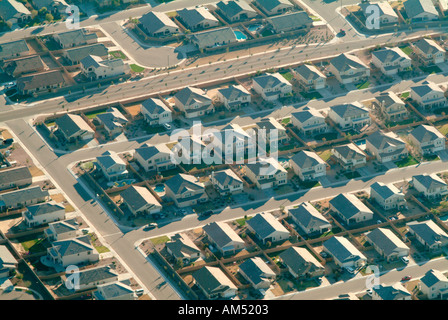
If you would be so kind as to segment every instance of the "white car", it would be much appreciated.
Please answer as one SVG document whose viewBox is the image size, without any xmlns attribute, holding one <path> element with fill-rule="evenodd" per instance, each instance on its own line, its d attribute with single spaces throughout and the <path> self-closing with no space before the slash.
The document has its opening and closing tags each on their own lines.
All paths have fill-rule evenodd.
<svg viewBox="0 0 448 320">
<path fill-rule="evenodd" d="M 170 124 L 166 123 L 163 124 L 163 125 L 166 130 L 171 130 L 171 128 L 172 128 Z"/>
<path fill-rule="evenodd" d="M 401 257 L 402 262 L 406 264 L 410 263 L 409 262 L 409 258 L 405 256 Z"/>
<path fill-rule="evenodd" d="M 355 271 L 356 270 L 351 267 L 345 267 L 346 271 L 350 273 L 351 274 L 353 274 Z"/>
<path fill-rule="evenodd" d="M 371 289 L 367 289 L 366 293 L 370 296 L 372 296 L 373 292 L 373 290 Z"/>
</svg>

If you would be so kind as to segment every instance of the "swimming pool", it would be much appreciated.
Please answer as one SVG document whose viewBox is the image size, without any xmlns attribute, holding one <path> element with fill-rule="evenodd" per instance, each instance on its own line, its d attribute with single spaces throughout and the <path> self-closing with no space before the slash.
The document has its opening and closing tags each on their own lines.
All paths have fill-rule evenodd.
<svg viewBox="0 0 448 320">
<path fill-rule="evenodd" d="M 247 37 L 243 32 L 236 30 L 234 32 L 237 39 L 237 40 L 242 41 L 247 39 Z"/>
<path fill-rule="evenodd" d="M 258 25 L 259 24 L 255 25 L 251 25 L 246 28 L 251 32 L 256 32 L 263 27 L 261 26 L 263 25 Z"/>
<path fill-rule="evenodd" d="M 160 185 L 156 185 L 156 187 L 154 189 L 155 192 L 160 193 L 165 191 L 165 186 L 162 184 L 158 184 Z"/>
<path fill-rule="evenodd" d="M 359 146 L 366 144 L 366 140 L 364 139 L 360 140 L 354 141 L 355 144 Z"/>
</svg>

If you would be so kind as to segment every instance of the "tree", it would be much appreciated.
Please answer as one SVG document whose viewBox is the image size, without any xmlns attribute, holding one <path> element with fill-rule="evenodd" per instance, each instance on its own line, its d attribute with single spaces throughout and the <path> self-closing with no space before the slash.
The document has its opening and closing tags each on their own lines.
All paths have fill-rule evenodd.
<svg viewBox="0 0 448 320">
<path fill-rule="evenodd" d="M 48 12 L 45 16 L 45 20 L 49 22 L 53 21 L 54 19 L 53 15 L 49 13 Z"/>
<path fill-rule="evenodd" d="M 31 14 L 32 19 L 33 19 L 38 15 L 38 11 L 37 10 L 33 10 L 32 9 Z"/>
</svg>

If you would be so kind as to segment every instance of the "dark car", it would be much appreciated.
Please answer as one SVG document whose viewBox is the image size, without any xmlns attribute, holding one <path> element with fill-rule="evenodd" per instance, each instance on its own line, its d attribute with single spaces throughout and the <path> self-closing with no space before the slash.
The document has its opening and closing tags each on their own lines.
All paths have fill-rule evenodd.
<svg viewBox="0 0 448 320">
<path fill-rule="evenodd" d="M 209 210 L 204 212 L 199 216 L 204 217 L 210 217 L 213 213 L 213 211 L 211 210 Z"/>
<path fill-rule="evenodd" d="M 7 139 L 6 138 L 3 142 L 4 145 L 8 145 L 13 143 L 14 140 L 11 138 Z"/>
</svg>

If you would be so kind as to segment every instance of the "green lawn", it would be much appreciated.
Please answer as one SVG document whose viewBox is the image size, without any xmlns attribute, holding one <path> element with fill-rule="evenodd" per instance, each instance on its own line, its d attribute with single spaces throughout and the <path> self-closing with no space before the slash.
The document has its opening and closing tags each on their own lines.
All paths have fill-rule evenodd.
<svg viewBox="0 0 448 320">
<path fill-rule="evenodd" d="M 406 54 L 409 55 L 412 53 L 413 53 L 413 51 L 411 47 L 409 46 L 403 46 L 399 48 Z"/>
<path fill-rule="evenodd" d="M 281 122 L 282 124 L 286 126 L 286 125 L 290 123 L 291 119 L 292 118 L 284 118 Z"/>
<path fill-rule="evenodd" d="M 311 92 L 302 92 L 299 94 L 305 98 L 305 99 L 310 100 L 323 98 L 321 97 L 323 96 L 318 93 L 320 92 L 315 91 Z"/>
<path fill-rule="evenodd" d="M 418 164 L 418 162 L 414 157 L 410 156 L 408 156 L 408 157 L 399 161 L 396 161 L 395 164 L 400 168 L 409 166 L 413 165 Z"/>
<path fill-rule="evenodd" d="M 405 100 L 409 97 L 410 93 L 411 92 L 405 92 L 401 94 L 401 99 L 404 100 Z"/>
<path fill-rule="evenodd" d="M 46 251 L 46 246 L 42 243 L 46 240 L 44 239 L 34 239 L 30 240 L 26 240 L 28 241 L 21 242 L 21 244 L 24 249 L 32 254 L 32 253 L 36 253 Z"/>
<path fill-rule="evenodd" d="M 236 221 L 241 227 L 245 225 L 246 221 L 250 220 L 252 217 L 243 218 L 245 217 L 238 219 Z"/>
<path fill-rule="evenodd" d="M 444 125 L 437 127 L 437 128 L 442 134 L 446 136 L 448 133 L 448 124 L 444 124 Z"/>
<path fill-rule="evenodd" d="M 144 71 L 146 69 L 142 67 L 135 64 L 131 64 L 130 67 L 133 72 L 139 73 Z"/>
<path fill-rule="evenodd" d="M 338 133 L 334 132 L 329 132 L 331 133 L 327 133 L 316 135 L 315 138 L 317 140 L 323 140 L 325 138 L 326 141 L 334 140 L 338 138 Z"/>
<path fill-rule="evenodd" d="M 365 83 L 361 83 L 357 85 L 356 84 L 356 88 L 359 90 L 368 88 L 370 85 L 370 81 L 366 80 L 368 81 L 363 82 Z"/>
<path fill-rule="evenodd" d="M 318 153 L 318 154 L 321 159 L 325 161 L 325 162 L 329 160 L 331 156 L 332 155 L 331 150 L 327 150 L 323 151 Z"/>
<path fill-rule="evenodd" d="M 127 56 L 121 51 L 113 51 L 109 53 L 115 58 L 118 58 L 124 60 L 128 59 L 127 58 Z"/>
<path fill-rule="evenodd" d="M 320 186 L 320 182 L 318 181 L 300 181 L 300 186 L 304 188 L 309 189 Z"/>
<path fill-rule="evenodd" d="M 86 113 L 85 112 L 85 116 L 89 119 L 94 119 L 97 115 L 101 114 L 106 113 L 106 110 L 99 110 L 101 111 L 97 111 Z"/>
<path fill-rule="evenodd" d="M 286 71 L 288 72 L 282 72 L 281 74 L 286 80 L 291 82 L 291 81 L 294 77 L 290 71 Z"/>
<path fill-rule="evenodd" d="M 155 245 L 163 244 L 171 240 L 170 239 L 168 236 L 161 236 L 159 237 L 158 237 L 150 239 L 151 242 Z"/>
</svg>

